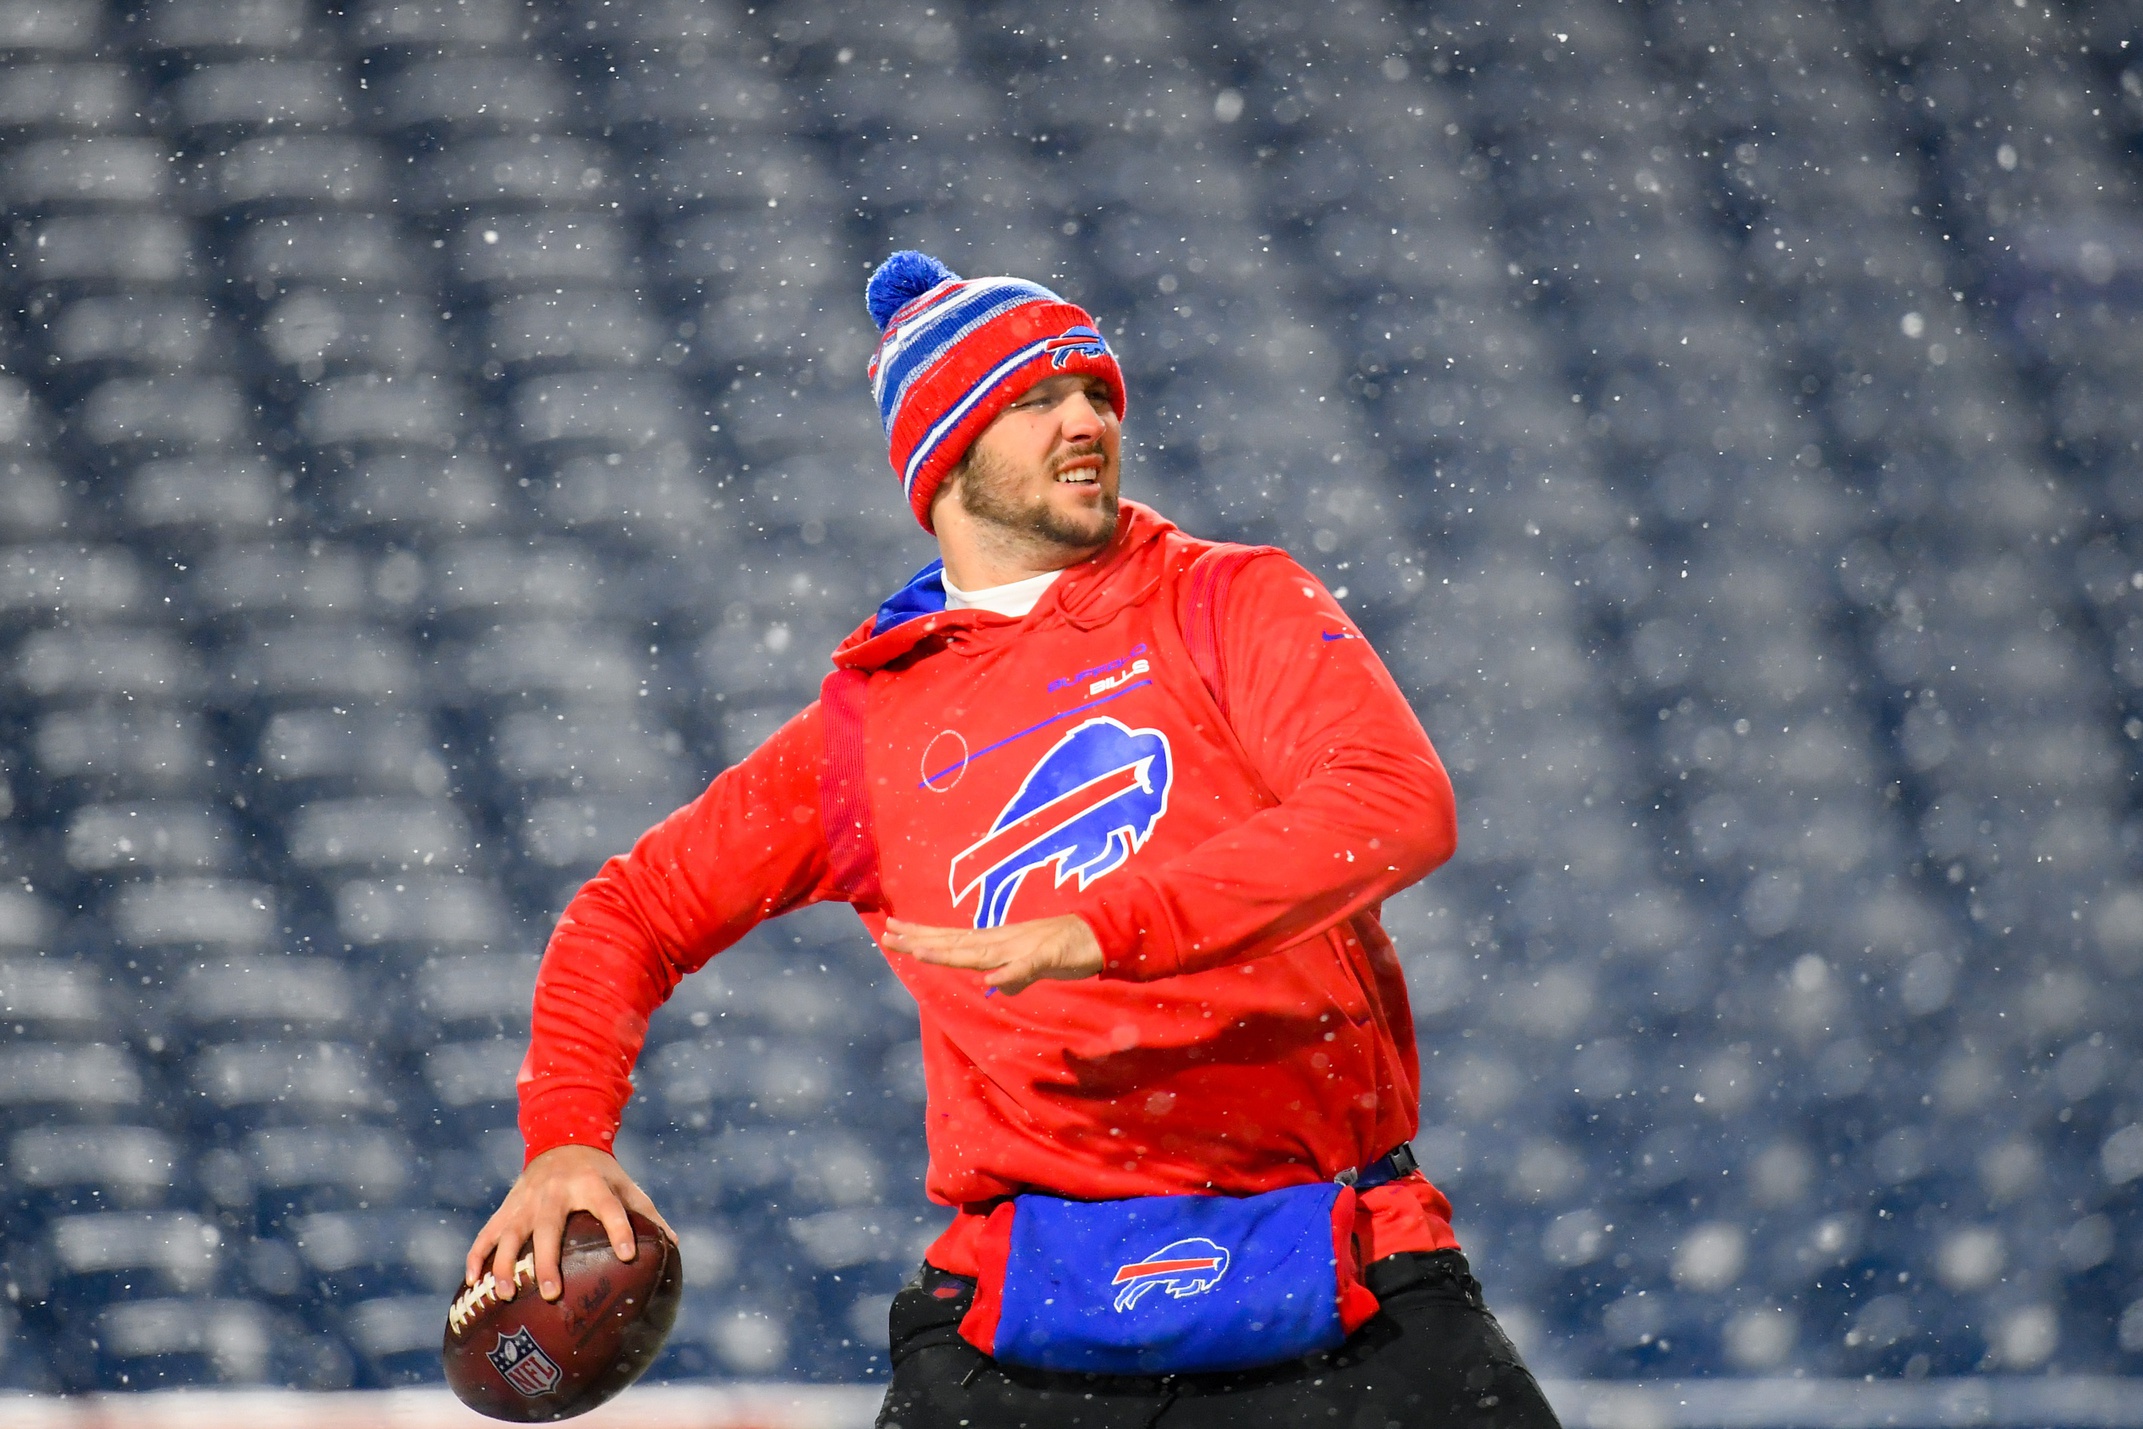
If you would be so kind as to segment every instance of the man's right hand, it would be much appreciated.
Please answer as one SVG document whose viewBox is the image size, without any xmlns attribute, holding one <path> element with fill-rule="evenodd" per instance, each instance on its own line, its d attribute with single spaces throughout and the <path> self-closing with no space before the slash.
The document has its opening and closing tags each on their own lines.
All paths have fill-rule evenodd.
<svg viewBox="0 0 2143 1429">
<path fill-rule="evenodd" d="M 552 1148 L 531 1160 L 469 1249 L 465 1266 L 465 1284 L 474 1285 L 482 1277 L 487 1259 L 500 1299 L 511 1300 L 515 1294 L 513 1267 L 524 1245 L 533 1245 L 537 1285 L 542 1298 L 555 1301 L 561 1293 L 560 1251 L 565 1221 L 574 1210 L 594 1213 L 608 1232 L 614 1252 L 622 1262 L 633 1259 L 637 1248 L 627 1211 L 637 1212 L 675 1236 L 652 1202 L 609 1153 L 593 1147 L 569 1144 Z"/>
</svg>

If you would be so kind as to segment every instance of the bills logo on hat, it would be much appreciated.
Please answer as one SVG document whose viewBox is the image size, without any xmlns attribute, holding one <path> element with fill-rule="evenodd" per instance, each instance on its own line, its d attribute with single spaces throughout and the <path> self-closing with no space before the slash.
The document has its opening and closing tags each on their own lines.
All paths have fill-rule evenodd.
<svg viewBox="0 0 2143 1429">
<path fill-rule="evenodd" d="M 1165 734 L 1156 729 L 1134 730 L 1109 717 L 1088 720 L 1070 731 L 1035 765 L 984 837 L 952 858 L 948 882 L 956 906 L 980 892 L 973 925 L 978 929 L 1002 926 L 1026 874 L 1052 864 L 1058 886 L 1076 875 L 1080 889 L 1120 866 L 1147 841 L 1167 806 L 1173 763 Z"/>
<path fill-rule="evenodd" d="M 1043 350 L 1050 355 L 1052 368 L 1061 370 L 1074 355 L 1098 358 L 1110 355 L 1105 338 L 1092 326 L 1073 326 L 1058 336 L 1047 340 Z"/>
<path fill-rule="evenodd" d="M 1157 1285 L 1165 1286 L 1170 1296 L 1179 1299 L 1208 1292 L 1226 1275 L 1230 1259 L 1227 1249 L 1206 1238 L 1189 1238 L 1168 1245 L 1141 1260 L 1118 1267 L 1111 1282 L 1119 1288 L 1113 1303 L 1118 1312 L 1129 1310 L 1150 1289 Z"/>
<path fill-rule="evenodd" d="M 554 1391 L 561 1379 L 561 1370 L 542 1350 L 526 1327 L 520 1327 L 510 1336 L 500 1332 L 495 1347 L 486 1352 L 486 1357 L 512 1387 L 524 1397 L 535 1397 Z"/>
</svg>

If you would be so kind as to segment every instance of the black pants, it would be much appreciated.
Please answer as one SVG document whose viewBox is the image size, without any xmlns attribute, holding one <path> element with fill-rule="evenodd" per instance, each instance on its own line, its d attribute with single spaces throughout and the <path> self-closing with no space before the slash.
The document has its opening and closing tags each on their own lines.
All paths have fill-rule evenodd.
<svg viewBox="0 0 2143 1429">
<path fill-rule="evenodd" d="M 957 1325 L 972 1301 L 973 1283 L 926 1265 L 893 1302 L 890 1317 L 893 1376 L 877 1429 L 1294 1429 L 1416 1429 L 1559 1429 L 1557 1419 L 1514 1347 L 1487 1309 L 1462 1253 L 1445 1251 L 1394 1255 L 1368 1266 L 1365 1278 L 1383 1308 L 1335 1351 L 1254 1371 L 1150 1377 L 1122 1377 L 1034 1371 L 1000 1364 L 959 1339 Z"/>
</svg>

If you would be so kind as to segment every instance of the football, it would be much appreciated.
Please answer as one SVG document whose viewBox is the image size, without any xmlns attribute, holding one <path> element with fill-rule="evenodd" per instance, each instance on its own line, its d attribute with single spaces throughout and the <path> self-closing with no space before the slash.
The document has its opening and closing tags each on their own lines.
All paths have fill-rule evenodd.
<svg viewBox="0 0 2143 1429">
<path fill-rule="evenodd" d="M 567 1220 L 561 1253 L 562 1293 L 557 1301 L 545 1301 L 536 1290 L 533 1253 L 524 1253 L 514 1266 L 515 1298 L 502 1301 L 491 1273 L 459 1293 L 449 1308 L 442 1352 L 446 1380 L 463 1404 L 489 1417 L 516 1422 L 547 1422 L 576 1416 L 604 1403 L 634 1382 L 656 1357 L 677 1314 L 683 1279 L 678 1246 L 661 1228 L 636 1213 L 630 1217 L 639 1248 L 632 1262 L 619 1261 L 598 1218 L 578 1211 Z"/>
</svg>

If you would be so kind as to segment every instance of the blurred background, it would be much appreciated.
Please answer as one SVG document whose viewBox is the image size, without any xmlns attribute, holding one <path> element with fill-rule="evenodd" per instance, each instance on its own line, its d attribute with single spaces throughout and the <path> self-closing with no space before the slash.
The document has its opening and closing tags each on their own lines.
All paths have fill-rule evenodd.
<svg viewBox="0 0 2143 1429">
<path fill-rule="evenodd" d="M 1202 535 L 1285 544 L 1342 594 L 1411 696 L 1458 784 L 1464 832 L 1457 862 L 1386 908 L 1417 999 L 1427 1161 L 1498 1309 L 1543 1374 L 1579 1378 L 2143 1371 L 2143 904 L 2135 775 L 2143 721 L 2143 6 L 2129 0 L 1714 1 L 987 1 L 0 0 L 0 185 L 8 304 L 0 333 L 0 1390 L 227 1384 L 369 1387 L 435 1378 L 440 1317 L 467 1239 L 520 1165 L 511 1101 L 537 952 L 577 882 L 813 695 L 831 645 L 933 551 L 901 507 L 865 389 L 867 271 L 896 246 L 1048 282 L 1102 316 L 1131 383 L 1125 489 Z M 683 1232 L 692 1290 L 660 1375 L 853 1382 L 884 1374 L 884 1306 L 944 1217 L 922 1199 L 915 1016 L 849 913 L 835 907 L 771 924 L 684 986 L 652 1032 L 621 1154 Z"/>
</svg>

